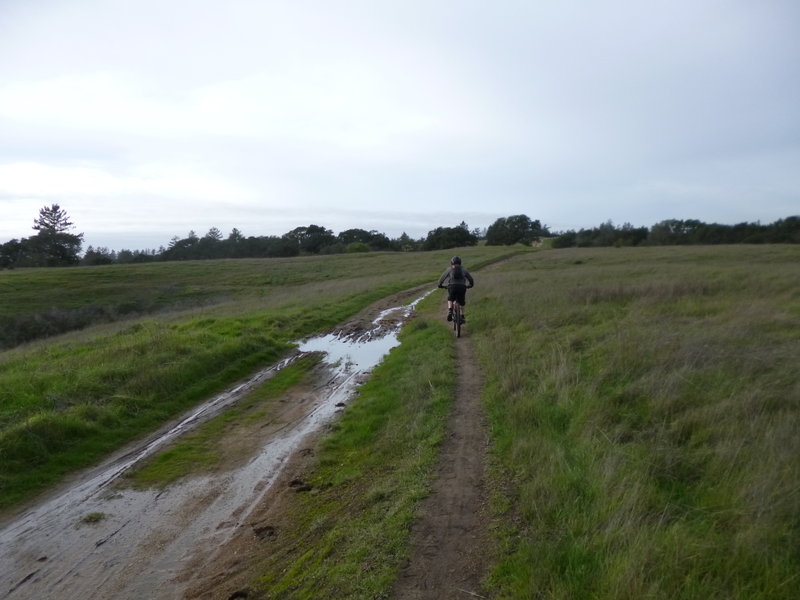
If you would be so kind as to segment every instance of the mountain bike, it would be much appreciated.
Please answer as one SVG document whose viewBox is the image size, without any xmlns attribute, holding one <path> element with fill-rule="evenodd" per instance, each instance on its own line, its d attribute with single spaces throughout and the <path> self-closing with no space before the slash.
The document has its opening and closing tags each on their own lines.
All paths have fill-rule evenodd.
<svg viewBox="0 0 800 600">
<path fill-rule="evenodd" d="M 463 315 L 462 307 L 458 301 L 453 301 L 453 316 L 452 321 L 453 325 L 453 329 L 457 337 L 461 337 L 462 326 L 465 322 Z M 443 289 L 448 289 L 447 286 L 437 286 Z M 468 289 L 473 286 L 467 286 L 467 290 Z"/>
<path fill-rule="evenodd" d="M 463 322 L 462 307 L 457 301 L 453 301 L 453 329 L 456 334 L 456 337 L 461 338 L 461 330 Z"/>
</svg>

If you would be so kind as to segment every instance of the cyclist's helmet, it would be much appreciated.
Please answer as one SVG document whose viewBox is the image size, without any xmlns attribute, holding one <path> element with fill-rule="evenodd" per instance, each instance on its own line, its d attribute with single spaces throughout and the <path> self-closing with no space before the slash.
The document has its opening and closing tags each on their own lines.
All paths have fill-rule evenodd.
<svg viewBox="0 0 800 600">
<path fill-rule="evenodd" d="M 451 258 L 451 265 L 460 265 L 462 262 L 461 258 L 459 256 L 455 256 Z"/>
</svg>

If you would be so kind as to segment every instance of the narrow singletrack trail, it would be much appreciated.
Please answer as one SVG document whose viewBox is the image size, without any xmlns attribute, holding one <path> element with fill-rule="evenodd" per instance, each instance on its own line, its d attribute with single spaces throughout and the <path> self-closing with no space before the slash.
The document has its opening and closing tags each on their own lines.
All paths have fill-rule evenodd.
<svg viewBox="0 0 800 600">
<path fill-rule="evenodd" d="M 413 529 L 411 561 L 403 570 L 395 586 L 393 597 L 399 600 L 482 598 L 481 579 L 486 573 L 488 562 L 487 552 L 488 520 L 486 511 L 487 495 L 485 476 L 485 463 L 488 435 L 480 400 L 481 378 L 468 335 L 455 341 L 460 370 L 454 406 L 449 419 L 446 437 L 443 443 L 438 471 L 430 496 L 423 501 L 419 517 Z"/>
</svg>

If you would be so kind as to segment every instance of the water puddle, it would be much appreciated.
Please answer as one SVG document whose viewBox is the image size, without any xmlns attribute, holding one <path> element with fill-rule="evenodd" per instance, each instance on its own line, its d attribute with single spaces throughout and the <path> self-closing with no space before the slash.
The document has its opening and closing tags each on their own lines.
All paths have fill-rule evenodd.
<svg viewBox="0 0 800 600">
<path fill-rule="evenodd" d="M 164 597 L 177 597 L 181 584 L 175 577 L 191 562 L 197 561 L 228 541 L 270 489 L 290 455 L 302 448 L 309 435 L 319 430 L 353 394 L 357 385 L 399 341 L 397 334 L 416 306 L 429 292 L 410 304 L 389 309 L 374 318 L 370 328 L 332 334 L 298 342 L 298 350 L 283 362 L 258 372 L 245 382 L 211 399 L 169 428 L 138 447 L 107 461 L 74 485 L 4 525 L 0 533 L 0 589 L 7 598 L 151 598 L 155 589 Z M 160 490 L 130 490 L 111 485 L 125 472 L 189 430 L 215 416 L 290 363 L 312 352 L 324 353 L 322 361 L 330 370 L 326 383 L 305 401 L 300 417 L 281 426 L 247 464 L 220 477 L 196 477 Z M 87 515 L 99 516 L 96 520 L 87 521 Z"/>
<path fill-rule="evenodd" d="M 304 353 L 320 352 L 325 354 L 324 362 L 342 372 L 353 371 L 369 372 L 393 348 L 399 345 L 398 335 L 400 326 L 410 315 L 421 298 L 411 304 L 382 311 L 372 322 L 372 329 L 353 335 L 339 333 L 313 338 L 300 343 L 299 350 Z"/>
</svg>

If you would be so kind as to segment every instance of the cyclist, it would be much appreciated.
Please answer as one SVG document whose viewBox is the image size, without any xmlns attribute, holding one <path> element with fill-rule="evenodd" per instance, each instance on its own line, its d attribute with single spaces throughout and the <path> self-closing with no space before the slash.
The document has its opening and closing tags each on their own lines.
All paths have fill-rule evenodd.
<svg viewBox="0 0 800 600">
<path fill-rule="evenodd" d="M 474 282 L 473 278 L 466 268 L 462 266 L 462 259 L 458 256 L 453 256 L 450 262 L 450 266 L 442 275 L 439 280 L 438 287 L 442 288 L 445 287 L 444 283 L 449 280 L 447 287 L 448 291 L 448 309 L 447 320 L 452 322 L 453 316 L 453 302 L 456 301 L 462 306 L 462 324 L 466 321 L 464 310 L 466 299 L 466 289 L 474 286 Z"/>
</svg>

